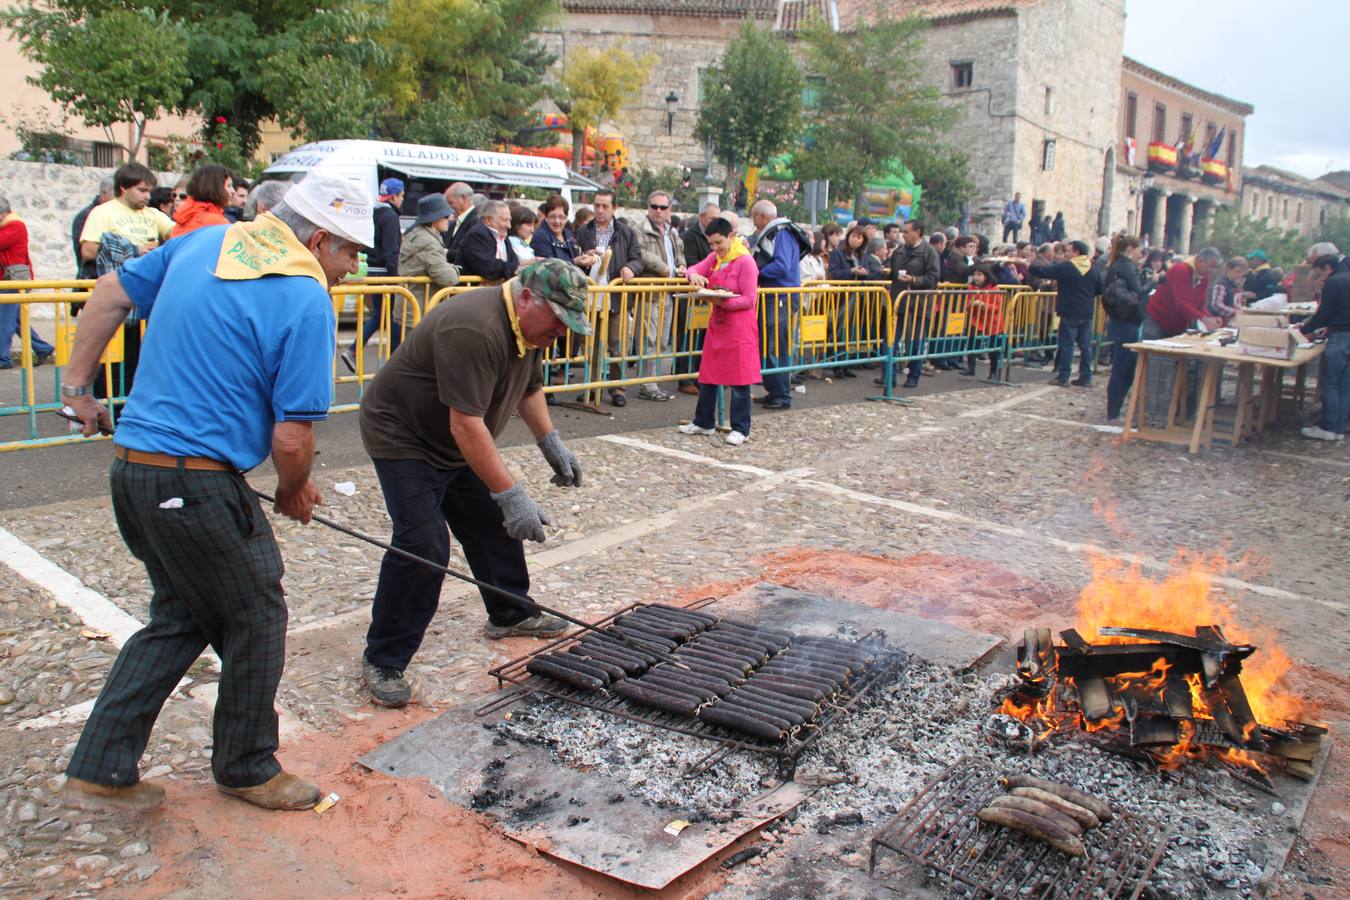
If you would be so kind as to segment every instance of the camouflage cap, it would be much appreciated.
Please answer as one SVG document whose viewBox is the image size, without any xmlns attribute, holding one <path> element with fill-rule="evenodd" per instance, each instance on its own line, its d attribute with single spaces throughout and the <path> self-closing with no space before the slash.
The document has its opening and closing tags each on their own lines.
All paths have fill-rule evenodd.
<svg viewBox="0 0 1350 900">
<path fill-rule="evenodd" d="M 587 290 L 591 280 L 575 266 L 561 259 L 547 258 L 532 261 L 521 268 L 518 276 L 521 284 L 546 301 L 559 319 L 573 331 L 585 335 L 590 335 L 592 330 L 587 317 Z"/>
</svg>

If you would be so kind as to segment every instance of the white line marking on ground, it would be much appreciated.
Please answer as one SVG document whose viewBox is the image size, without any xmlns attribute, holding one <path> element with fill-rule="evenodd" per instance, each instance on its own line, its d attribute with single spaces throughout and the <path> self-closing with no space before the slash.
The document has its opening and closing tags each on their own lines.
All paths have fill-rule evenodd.
<svg viewBox="0 0 1350 900">
<path fill-rule="evenodd" d="M 886 507 L 910 514 L 954 523 L 1015 538 L 1042 542 L 1075 555 L 1098 554 L 1154 571 L 1165 572 L 1172 570 L 1167 562 L 1141 555 L 1117 552 L 1096 544 L 1070 541 L 1030 531 L 1014 526 L 970 517 L 959 513 L 872 494 L 837 485 L 811 479 L 802 474 L 803 469 L 777 473 L 787 483 L 872 505 Z M 1279 588 L 1256 584 L 1223 575 L 1214 579 L 1216 584 L 1279 600 L 1317 603 L 1338 610 L 1350 610 L 1350 605 L 1294 593 Z M 634 439 L 624 439 L 624 445 L 665 454 L 669 448 Z M 688 461 L 724 466 L 719 460 L 694 454 L 681 454 Z"/>
<path fill-rule="evenodd" d="M 1032 400 L 1058 389 L 1054 386 L 1044 386 L 995 403 L 976 407 L 960 414 L 959 418 L 976 418 L 990 415 Z"/>
<path fill-rule="evenodd" d="M 668 447 L 621 435 L 602 435 L 597 439 L 607 442 L 632 447 L 675 458 L 759 477 L 767 477 L 776 474 L 773 470 L 737 463 L 729 463 L 707 456 Z"/>
<path fill-rule="evenodd" d="M 59 604 L 74 613 L 89 627 L 109 634 L 111 643 L 120 649 L 131 636 L 143 627 L 141 622 L 121 609 L 101 594 L 84 585 L 78 578 L 44 557 L 33 548 L 6 529 L 0 527 L 0 560 L 36 586 L 50 593 Z M 80 721 L 92 710 L 93 702 L 88 701 L 26 721 L 20 728 L 47 727 Z M 304 734 L 308 727 L 279 705 L 280 730 L 292 735 Z M 212 671 L 219 672 L 220 662 L 215 653 L 208 650 L 203 655 Z M 215 689 L 203 691 L 198 687 L 197 692 L 211 699 L 208 709 L 214 709 Z M 175 691 L 192 681 L 184 678 Z"/>
</svg>

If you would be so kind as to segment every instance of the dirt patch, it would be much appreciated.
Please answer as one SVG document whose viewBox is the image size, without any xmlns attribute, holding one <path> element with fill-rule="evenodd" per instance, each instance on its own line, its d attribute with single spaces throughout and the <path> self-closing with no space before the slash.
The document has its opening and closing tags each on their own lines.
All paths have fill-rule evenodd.
<svg viewBox="0 0 1350 900">
<path fill-rule="evenodd" d="M 469 898 L 626 896 L 622 889 L 569 872 L 506 837 L 486 818 L 449 803 L 427 782 L 393 778 L 369 771 L 351 761 L 437 712 L 424 708 L 402 713 L 382 712 L 332 735 L 322 734 L 291 745 L 280 753 L 284 766 L 342 796 L 338 804 L 323 814 L 266 812 L 219 794 L 210 782 L 170 784 L 167 805 L 151 825 L 150 842 L 162 867 L 139 891 L 144 896 L 234 897 L 293 892 L 310 896 L 449 896 Z"/>
</svg>

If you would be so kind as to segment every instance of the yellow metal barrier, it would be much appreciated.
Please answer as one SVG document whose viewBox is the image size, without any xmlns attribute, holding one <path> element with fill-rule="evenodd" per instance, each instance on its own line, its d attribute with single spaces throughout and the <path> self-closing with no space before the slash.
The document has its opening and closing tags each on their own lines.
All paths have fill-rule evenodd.
<svg viewBox="0 0 1350 900">
<path fill-rule="evenodd" d="M 1047 352 L 1057 348 L 1057 318 L 1054 311 L 1056 294 L 1052 292 L 1036 292 L 1024 290 L 1013 295 L 1008 315 L 1009 352 L 1011 356 L 1033 352 Z"/>
<path fill-rule="evenodd" d="M 387 361 L 395 348 L 422 319 L 422 305 L 409 288 L 397 284 L 341 283 L 329 291 L 336 312 L 345 303 L 347 298 L 379 298 L 374 308 L 379 317 L 375 369 Z M 364 392 L 364 384 L 375 377 L 375 371 L 366 371 L 366 342 L 361 339 L 364 334 L 364 321 L 367 304 L 357 299 L 356 336 L 353 354 L 355 372 L 346 376 L 338 372 L 334 361 L 334 386 L 353 384 L 357 385 L 357 401 L 353 403 L 337 403 L 329 410 L 334 413 L 359 409 L 359 401 Z"/>
</svg>

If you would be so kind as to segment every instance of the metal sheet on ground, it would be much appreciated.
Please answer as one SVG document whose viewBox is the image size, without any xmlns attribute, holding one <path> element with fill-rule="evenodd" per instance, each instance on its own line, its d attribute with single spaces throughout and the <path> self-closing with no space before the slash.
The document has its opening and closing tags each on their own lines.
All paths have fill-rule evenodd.
<svg viewBox="0 0 1350 900">
<path fill-rule="evenodd" d="M 888 645 L 934 663 L 960 669 L 972 666 L 1001 644 L 1003 639 L 995 635 L 973 631 L 912 615 L 849 602 L 771 583 L 760 583 L 721 599 L 706 610 L 714 614 L 730 616 L 787 629 L 802 635 L 839 635 L 841 627 L 861 635 L 876 629 L 883 630 Z"/>
<path fill-rule="evenodd" d="M 700 864 L 743 835 L 791 810 L 813 791 L 791 782 L 744 802 L 740 817 L 726 823 L 693 822 L 674 835 L 665 830 L 672 822 L 683 818 L 680 810 L 659 809 L 636 800 L 623 783 L 597 772 L 581 772 L 562 765 L 544 748 L 516 743 L 494 744 L 497 734 L 472 712 L 485 702 L 480 698 L 422 724 L 363 756 L 359 762 L 373 770 L 401 778 L 426 778 L 451 801 L 497 820 L 507 835 L 548 855 L 644 888 L 660 889 Z"/>
</svg>

